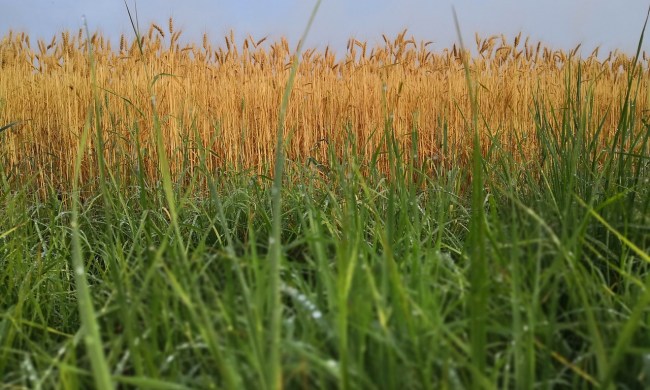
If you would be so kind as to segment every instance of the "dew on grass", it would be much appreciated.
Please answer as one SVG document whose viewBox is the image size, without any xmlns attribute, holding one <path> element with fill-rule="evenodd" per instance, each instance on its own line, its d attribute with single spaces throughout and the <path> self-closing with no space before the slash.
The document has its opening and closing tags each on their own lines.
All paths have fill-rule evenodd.
<svg viewBox="0 0 650 390">
<path fill-rule="evenodd" d="M 293 298 L 303 309 L 309 313 L 312 318 L 317 320 L 323 317 L 322 312 L 318 309 L 317 305 L 310 300 L 307 296 L 291 286 L 283 285 L 282 288 L 283 292 Z"/>
<path fill-rule="evenodd" d="M 339 364 L 336 360 L 332 359 L 328 359 L 325 363 L 328 368 L 338 374 L 339 370 Z"/>
<path fill-rule="evenodd" d="M 130 355 L 130 351 L 128 350 L 127 349 L 118 363 L 115 369 L 116 372 L 120 374 L 124 372 L 127 366 L 127 364 L 129 360 Z"/>
<path fill-rule="evenodd" d="M 38 378 L 36 371 L 32 362 L 29 356 L 25 356 L 21 364 L 22 369 L 27 372 L 27 376 L 30 382 L 37 382 Z"/>
<path fill-rule="evenodd" d="M 175 354 L 170 354 L 170 355 L 166 357 L 161 366 L 161 369 L 159 369 L 163 372 L 167 370 L 172 362 L 175 360 Z"/>
</svg>

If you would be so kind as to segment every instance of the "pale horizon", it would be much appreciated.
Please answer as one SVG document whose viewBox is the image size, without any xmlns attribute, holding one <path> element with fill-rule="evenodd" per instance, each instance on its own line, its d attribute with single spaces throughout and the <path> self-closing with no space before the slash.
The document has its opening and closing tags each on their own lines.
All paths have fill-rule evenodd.
<svg viewBox="0 0 650 390">
<path fill-rule="evenodd" d="M 405 29 L 417 40 L 433 41 L 432 50 L 441 50 L 458 42 L 453 21 L 452 5 L 456 10 L 460 21 L 463 37 L 469 47 L 473 47 L 475 32 L 484 37 L 503 34 L 510 40 L 519 33 L 535 42 L 540 41 L 553 48 L 569 50 L 581 44 L 580 55 L 587 56 L 598 46 L 603 54 L 616 49 L 632 55 L 636 50 L 648 7 L 647 1 L 630 0 L 623 6 L 615 2 L 582 0 L 569 2 L 554 0 L 534 4 L 511 0 L 463 0 L 435 2 L 420 0 L 395 1 L 389 0 L 347 2 L 340 0 L 323 1 L 307 41 L 307 47 L 323 48 L 329 45 L 339 54 L 344 53 L 348 39 L 353 38 L 368 42 L 370 46 L 382 43 L 382 33 L 392 38 Z M 270 41 L 285 37 L 293 44 L 297 43 L 316 1 L 281 0 L 272 3 L 263 1 L 219 2 L 202 0 L 180 3 L 169 0 L 141 0 L 136 3 L 127 1 L 133 13 L 137 9 L 140 29 L 146 29 L 153 21 L 163 27 L 171 16 L 177 29 L 183 30 L 182 41 L 200 42 L 203 34 L 207 32 L 212 42 L 223 42 L 223 37 L 233 30 L 239 42 L 249 34 L 258 39 L 268 35 Z M 124 2 L 107 0 L 84 2 L 70 0 L 50 1 L 25 0 L 20 2 L 6 1 L 0 14 L 0 24 L 4 26 L 3 36 L 10 30 L 27 33 L 34 39 L 48 40 L 64 30 L 75 31 L 82 27 L 84 15 L 92 32 L 99 31 L 115 44 L 121 35 L 134 36 Z M 642 49 L 649 51 L 650 45 L 645 41 Z"/>
</svg>

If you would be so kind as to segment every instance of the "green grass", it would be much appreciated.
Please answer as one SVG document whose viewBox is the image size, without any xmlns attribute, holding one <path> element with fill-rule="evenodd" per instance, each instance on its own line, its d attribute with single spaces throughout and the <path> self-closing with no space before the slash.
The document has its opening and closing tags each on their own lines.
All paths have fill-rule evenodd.
<svg viewBox="0 0 650 390">
<path fill-rule="evenodd" d="M 478 139 L 470 166 L 442 165 L 417 155 L 417 133 L 393 134 L 389 107 L 383 101 L 386 120 L 381 148 L 369 156 L 359 155 L 352 129 L 340 129 L 350 134 L 346 142 L 329 148 L 343 151 L 344 160 L 331 154 L 327 161 L 286 161 L 262 176 L 230 167 L 216 174 L 204 164 L 210 151 L 187 140 L 174 154 L 198 150 L 202 169 L 171 177 L 165 153 L 159 154 L 160 183 L 143 176 L 137 168 L 143 160 L 123 152 L 125 164 L 135 167 L 130 177 L 114 177 L 97 153 L 99 180 L 62 194 L 53 190 L 44 198 L 37 193 L 29 172 L 15 172 L 0 149 L 0 379 L 4 388 L 265 388 L 517 388 L 641 388 L 650 386 L 650 125 L 624 108 L 614 139 L 603 140 L 602 121 L 591 113 L 590 85 L 579 78 L 567 81 L 565 107 L 547 107 L 542 90 L 531 110 L 536 113 L 536 128 L 528 134 L 541 146 L 539 158 L 518 159 L 521 150 L 508 150 L 495 143 L 482 155 Z M 94 120 L 112 109 L 96 97 L 82 137 L 94 137 L 100 146 L 111 129 L 100 129 Z M 154 117 L 158 150 L 166 149 L 160 131 L 166 120 Z M 476 107 L 467 131 L 480 132 L 480 107 Z M 636 104 L 633 76 L 623 106 Z M 400 145 L 405 136 L 412 139 L 409 159 Z M 378 167 L 387 161 L 391 171 L 383 175 Z M 506 129 L 516 136 L 523 129 Z M 77 168 L 85 151 L 80 147 Z M 188 135 L 198 130 L 187 125 Z"/>
</svg>

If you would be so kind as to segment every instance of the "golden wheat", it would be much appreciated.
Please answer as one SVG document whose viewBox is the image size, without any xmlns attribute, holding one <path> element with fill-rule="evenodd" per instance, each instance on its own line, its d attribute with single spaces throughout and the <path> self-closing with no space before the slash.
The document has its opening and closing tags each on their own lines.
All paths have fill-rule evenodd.
<svg viewBox="0 0 650 390">
<path fill-rule="evenodd" d="M 169 41 L 164 42 L 165 32 L 153 23 L 141 42 L 144 55 L 140 53 L 137 41 L 121 37 L 118 51 L 111 50 L 110 42 L 96 32 L 88 42 L 80 31 L 76 36 L 65 31 L 48 44 L 40 39 L 34 52 L 27 35 L 10 32 L 0 41 L 0 124 L 23 119 L 23 128 L 5 132 L 0 147 L 10 164 L 38 170 L 41 185 L 64 184 L 70 180 L 77 143 L 93 101 L 87 45 L 93 43 L 97 83 L 100 88 L 103 115 L 100 119 L 106 138 L 104 157 L 117 174 L 128 175 L 139 152 L 146 163 L 140 169 L 150 177 L 156 177 L 151 91 L 155 96 L 155 107 L 163 121 L 163 132 L 174 171 L 195 169 L 199 162 L 196 152 L 180 155 L 184 141 L 198 142 L 210 149 L 208 167 L 215 168 L 239 162 L 259 171 L 272 162 L 280 97 L 293 59 L 287 39 L 261 46 L 266 39 L 247 38 L 239 51 L 232 33 L 225 37 L 225 46 L 213 47 L 206 34 L 201 46 L 178 44 L 180 32 L 169 19 Z M 323 51 L 305 50 L 288 110 L 286 128 L 291 133 L 288 158 L 324 160 L 327 148 L 314 148 L 326 139 L 329 146 L 341 144 L 349 127 L 358 142 L 360 153 L 372 153 L 378 146 L 388 117 L 397 140 L 410 151 L 411 131 L 418 131 L 418 148 L 422 158 L 451 159 L 461 162 L 468 157 L 470 141 L 466 118 L 470 110 L 461 57 L 470 54 L 457 47 L 434 52 L 430 42 L 418 42 L 403 31 L 393 41 L 383 34 L 384 44 L 368 49 L 367 43 L 352 39 L 345 54 L 337 58 L 329 47 Z M 596 122 L 607 113 L 604 126 L 605 135 L 615 129 L 632 59 L 616 51 L 600 60 L 597 48 L 586 60 L 578 57 L 579 46 L 567 53 L 523 40 L 520 33 L 511 43 L 505 36 L 476 37 L 476 54 L 469 59 L 473 78 L 477 83 L 484 148 L 498 141 L 505 148 L 515 148 L 516 140 L 526 139 L 523 152 L 530 159 L 536 150 L 533 102 L 536 97 L 559 112 L 567 109 L 567 80 L 575 80 L 579 66 L 583 76 L 580 89 L 593 95 L 593 117 Z M 640 77 L 639 102 L 648 102 L 648 77 Z M 87 178 L 95 177 L 92 153 L 85 161 L 83 175 Z M 149 89 L 155 75 L 166 73 L 175 77 L 162 77 Z M 647 105 L 633 108 L 641 112 Z M 647 72 L 647 59 L 642 69 Z"/>
</svg>

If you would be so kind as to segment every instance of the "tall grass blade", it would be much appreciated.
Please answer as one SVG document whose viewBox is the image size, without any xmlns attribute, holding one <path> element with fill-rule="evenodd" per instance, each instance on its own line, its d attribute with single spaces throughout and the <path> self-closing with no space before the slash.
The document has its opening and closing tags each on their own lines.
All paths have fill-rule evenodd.
<svg viewBox="0 0 650 390">
<path fill-rule="evenodd" d="M 483 178 L 483 162 L 480 135 L 478 128 L 478 107 L 475 88 L 470 75 L 469 65 L 455 8 L 453 8 L 454 21 L 460 45 L 469 97 L 472 109 L 472 120 L 470 130 L 473 134 L 473 142 L 471 168 L 472 178 L 472 191 L 471 216 L 469 237 L 466 245 L 466 249 L 469 260 L 469 270 L 470 292 L 469 302 L 471 353 L 472 363 L 476 371 L 481 374 L 485 371 L 487 360 L 487 338 L 488 306 L 487 302 L 489 282 L 487 269 L 488 263 L 485 241 L 485 218 L 483 208 L 483 202 L 485 198 Z M 473 388 L 481 388 L 481 379 L 475 373 L 473 383 Z"/>
<path fill-rule="evenodd" d="M 282 245 L 282 192 L 285 154 L 284 149 L 284 131 L 285 121 L 289 100 L 297 72 L 302 48 L 322 0 L 317 0 L 301 38 L 293 60 L 293 64 L 283 94 L 278 117 L 275 160 L 274 180 L 271 191 L 272 201 L 272 230 L 269 242 L 270 246 L 269 257 L 270 266 L 269 279 L 270 321 L 268 371 L 268 384 L 271 389 L 279 389 L 283 387 L 281 342 L 282 336 L 282 316 L 281 285 Z"/>
<path fill-rule="evenodd" d="M 79 215 L 79 189 L 78 185 L 82 161 L 89 134 L 92 114 L 89 114 L 79 142 L 77 157 L 75 161 L 73 188 L 71 229 L 72 233 L 72 259 L 78 303 L 82 326 L 83 339 L 91 361 L 93 376 L 97 390 L 108 390 L 114 388 L 111 378 L 109 367 L 104 354 L 100 330 L 92 302 L 92 297 L 87 279 L 80 236 Z"/>
</svg>

